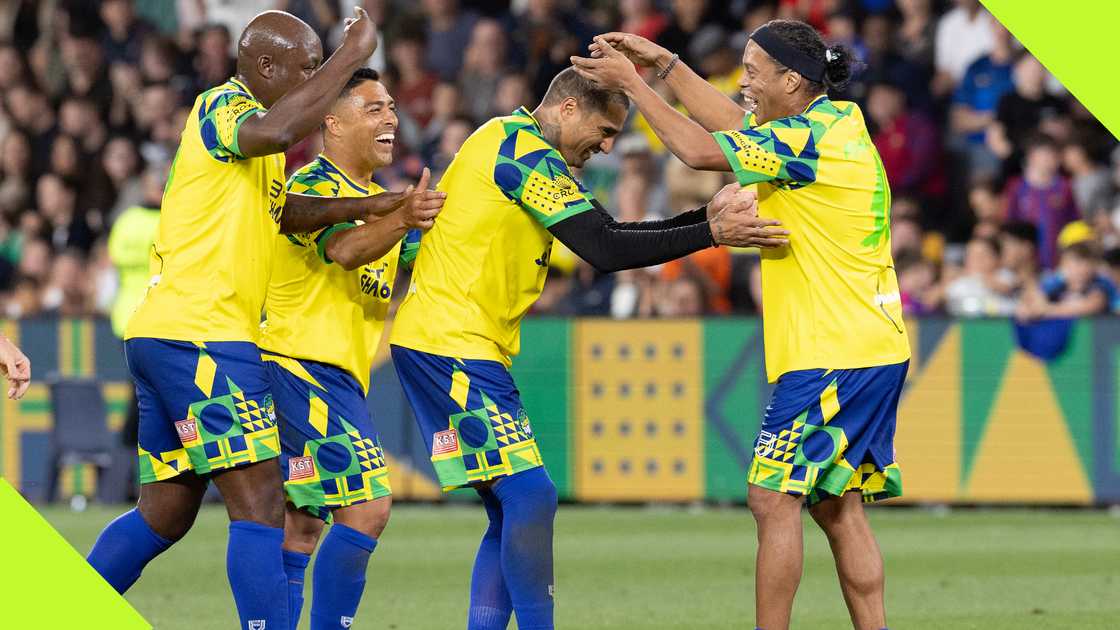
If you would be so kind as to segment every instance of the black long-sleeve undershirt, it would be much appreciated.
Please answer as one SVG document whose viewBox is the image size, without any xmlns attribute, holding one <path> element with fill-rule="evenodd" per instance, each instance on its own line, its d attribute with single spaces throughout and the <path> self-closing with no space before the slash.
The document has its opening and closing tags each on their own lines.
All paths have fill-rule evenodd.
<svg viewBox="0 0 1120 630">
<path fill-rule="evenodd" d="M 617 222 L 595 201 L 595 209 L 577 214 L 551 226 L 548 230 L 566 246 L 601 272 L 611 272 L 660 264 L 714 246 L 706 214 L 706 208 L 691 210 L 666 220 L 635 222 Z"/>
</svg>

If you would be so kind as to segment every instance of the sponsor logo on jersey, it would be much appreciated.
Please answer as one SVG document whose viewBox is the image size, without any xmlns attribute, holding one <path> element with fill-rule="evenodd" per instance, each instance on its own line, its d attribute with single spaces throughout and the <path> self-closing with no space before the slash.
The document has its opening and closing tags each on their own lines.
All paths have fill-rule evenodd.
<svg viewBox="0 0 1120 630">
<path fill-rule="evenodd" d="M 180 441 L 184 443 L 196 441 L 199 437 L 197 424 L 197 420 L 193 418 L 187 418 L 187 419 L 175 422 L 175 427 L 179 437 Z"/>
</svg>

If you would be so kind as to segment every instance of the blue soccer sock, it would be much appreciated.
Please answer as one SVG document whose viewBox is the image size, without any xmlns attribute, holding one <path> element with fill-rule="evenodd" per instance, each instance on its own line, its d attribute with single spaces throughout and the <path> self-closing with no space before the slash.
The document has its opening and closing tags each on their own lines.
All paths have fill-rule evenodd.
<svg viewBox="0 0 1120 630">
<path fill-rule="evenodd" d="M 477 489 L 489 518 L 489 525 L 482 539 L 476 557 L 472 574 L 470 604 L 467 630 L 505 630 L 508 626 L 513 609 L 502 571 L 501 563 L 502 515 L 501 505 L 496 496 L 487 488 Z"/>
<path fill-rule="evenodd" d="M 87 558 L 90 565 L 119 593 L 123 593 L 135 583 L 145 566 L 155 557 L 170 547 L 173 543 L 154 532 L 141 515 L 137 508 L 133 508 L 108 524 L 98 537 Z"/>
<path fill-rule="evenodd" d="M 274 629 L 290 629 L 288 603 L 288 586 L 282 551 L 283 530 L 250 521 L 237 520 L 230 523 L 227 553 L 227 573 L 243 630 Z"/>
<path fill-rule="evenodd" d="M 306 568 L 310 559 L 310 555 L 288 550 L 283 550 L 283 556 L 284 570 L 287 578 L 288 590 L 290 630 L 296 630 L 299 620 L 304 600 L 304 585 Z"/>
<path fill-rule="evenodd" d="M 503 521 L 502 534 L 502 571 L 520 630 L 553 630 L 553 524 L 557 506 L 556 488 L 543 467 L 537 467 L 499 480 L 492 489 L 501 504 Z"/>
<path fill-rule="evenodd" d="M 366 571 L 370 556 L 377 544 L 377 540 L 359 531 L 336 522 L 330 529 L 319 550 L 313 573 L 313 600 L 311 614 L 311 630 L 324 630 L 350 627 L 362 596 L 366 581 Z"/>
</svg>

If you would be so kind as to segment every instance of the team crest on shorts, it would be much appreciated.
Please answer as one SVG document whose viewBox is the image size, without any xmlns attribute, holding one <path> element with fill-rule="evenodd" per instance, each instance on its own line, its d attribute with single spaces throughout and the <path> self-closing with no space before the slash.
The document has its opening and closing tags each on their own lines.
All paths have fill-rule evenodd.
<svg viewBox="0 0 1120 630">
<path fill-rule="evenodd" d="M 182 443 L 197 441 L 199 437 L 198 433 L 197 420 L 194 418 L 187 418 L 187 419 L 175 422 L 175 427 L 180 440 Z"/>
<path fill-rule="evenodd" d="M 293 481 L 315 477 L 315 464 L 312 456 L 290 457 L 288 461 L 289 467 L 289 481 Z"/>
<path fill-rule="evenodd" d="M 517 414 L 518 422 L 522 431 L 526 438 L 532 438 L 533 434 L 527 414 L 523 408 L 519 409 Z"/>
<path fill-rule="evenodd" d="M 760 432 L 755 448 L 756 455 L 760 457 L 769 457 L 774 451 L 774 444 L 777 436 L 773 433 L 764 430 Z"/>
<path fill-rule="evenodd" d="M 350 628 L 353 623 L 353 617 L 349 616 L 340 616 L 340 625 L 344 628 Z"/>
<path fill-rule="evenodd" d="M 262 619 L 256 620 L 248 620 L 247 624 L 248 630 L 266 630 L 266 620 Z"/>
<path fill-rule="evenodd" d="M 458 439 L 456 430 L 453 428 L 438 432 L 433 435 L 432 456 L 452 453 L 458 450 Z"/>
<path fill-rule="evenodd" d="M 266 394 L 262 402 L 262 406 L 269 420 L 274 424 L 276 420 L 275 405 L 271 394 Z"/>
</svg>

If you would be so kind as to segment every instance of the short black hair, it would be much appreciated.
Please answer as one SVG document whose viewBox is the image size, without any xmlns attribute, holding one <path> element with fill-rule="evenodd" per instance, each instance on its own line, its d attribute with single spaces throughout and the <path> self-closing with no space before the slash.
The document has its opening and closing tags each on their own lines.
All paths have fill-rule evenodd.
<svg viewBox="0 0 1120 630">
<path fill-rule="evenodd" d="M 821 94 L 831 89 L 840 90 L 847 86 L 853 75 L 856 68 L 856 58 L 853 52 L 846 46 L 838 44 L 828 46 L 816 29 L 807 23 L 797 20 L 775 19 L 764 25 L 787 44 L 802 53 L 825 64 L 825 73 L 822 81 L 818 82 L 805 77 L 810 93 Z M 776 60 L 774 61 L 784 70 L 788 69 Z"/>
<path fill-rule="evenodd" d="M 986 245 L 996 258 L 999 258 L 1002 252 L 1001 244 L 997 238 L 983 236 L 985 237 L 974 237 L 972 241 L 980 242 Z"/>
<path fill-rule="evenodd" d="M 1102 257 L 1104 262 L 1110 267 L 1115 268 L 1120 268 L 1120 247 L 1114 247 L 1105 251 Z"/>
<path fill-rule="evenodd" d="M 1068 246 L 1062 250 L 1062 256 L 1068 254 L 1087 262 L 1101 262 L 1101 256 L 1097 247 L 1092 241 L 1078 241 Z"/>
<path fill-rule="evenodd" d="M 1027 221 L 1017 220 L 1012 220 L 1004 223 L 1000 230 L 1001 235 L 1025 242 L 1037 247 L 1038 239 L 1038 228 L 1033 224 Z"/>
<path fill-rule="evenodd" d="M 347 97 L 354 88 L 367 81 L 381 81 L 380 73 L 372 68 L 363 67 L 356 70 L 351 76 L 340 92 L 338 99 Z"/>
<path fill-rule="evenodd" d="M 542 100 L 542 105 L 555 105 L 570 97 L 575 98 L 580 104 L 601 113 L 606 113 L 612 103 L 628 110 L 630 105 L 629 98 L 620 90 L 606 88 L 592 81 L 581 76 L 573 67 L 568 67 L 557 74 L 551 82 Z"/>
</svg>

